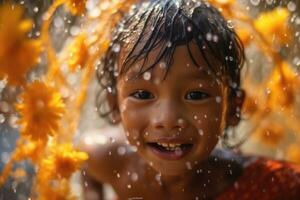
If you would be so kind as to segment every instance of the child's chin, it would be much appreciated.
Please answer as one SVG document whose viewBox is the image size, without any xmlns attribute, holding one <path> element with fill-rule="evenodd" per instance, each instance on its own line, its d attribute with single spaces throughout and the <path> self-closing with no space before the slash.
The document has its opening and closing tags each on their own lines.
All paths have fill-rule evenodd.
<svg viewBox="0 0 300 200">
<path fill-rule="evenodd" d="M 162 162 L 158 163 L 152 163 L 152 167 L 159 173 L 163 176 L 181 176 L 184 174 L 191 172 L 192 169 L 191 168 L 189 165 L 190 164 L 183 164 L 181 161 L 181 163 L 174 161 L 176 162 L 172 162 L 168 161 L 167 163 Z"/>
</svg>

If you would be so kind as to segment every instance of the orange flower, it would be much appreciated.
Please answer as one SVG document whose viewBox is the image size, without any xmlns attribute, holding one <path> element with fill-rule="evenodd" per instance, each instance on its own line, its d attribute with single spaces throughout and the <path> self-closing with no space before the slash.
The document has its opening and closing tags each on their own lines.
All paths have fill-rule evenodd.
<svg viewBox="0 0 300 200">
<path fill-rule="evenodd" d="M 77 15 L 81 14 L 85 11 L 86 5 L 87 0 L 66 0 L 66 4 L 68 9 L 70 10 L 72 14 Z"/>
<path fill-rule="evenodd" d="M 22 20 L 23 10 L 20 6 L 10 4 L 6 4 L 0 7 L 0 73 L 0 79 L 7 78 L 9 83 L 17 85 L 24 83 L 24 78 L 27 72 L 37 63 L 41 49 L 41 44 L 39 40 L 33 39 L 27 39 L 27 33 L 29 32 L 33 25 L 31 20 Z"/>
<path fill-rule="evenodd" d="M 244 46 L 247 46 L 251 41 L 251 35 L 249 31 L 247 29 L 243 28 L 237 28 L 237 30 L 236 31 L 242 42 Z"/>
<path fill-rule="evenodd" d="M 70 45 L 67 50 L 68 56 L 67 60 L 69 68 L 73 73 L 78 67 L 80 68 L 83 68 L 87 60 L 89 52 L 88 53 L 88 48 L 86 44 L 86 36 L 85 34 L 81 34 L 74 39 Z"/>
<path fill-rule="evenodd" d="M 45 141 L 40 140 L 36 141 L 32 141 L 30 140 L 18 147 L 16 156 L 16 160 L 30 159 L 35 164 L 39 162 L 41 158 L 46 147 Z"/>
<path fill-rule="evenodd" d="M 295 92 L 298 85 L 298 75 L 287 62 L 283 62 L 278 65 L 278 67 L 277 65 L 273 71 L 269 81 L 268 80 L 267 87 L 268 99 L 267 101 L 270 108 L 289 108 L 294 104 L 295 100 Z"/>
<path fill-rule="evenodd" d="M 272 11 L 263 13 L 254 21 L 254 25 L 258 32 L 259 32 L 263 35 L 264 39 L 270 43 L 270 44 L 277 43 L 279 44 L 277 45 L 283 45 L 290 41 L 291 38 L 290 33 L 291 31 L 288 26 L 289 12 L 287 9 L 283 8 L 277 8 Z"/>
<path fill-rule="evenodd" d="M 16 105 L 16 107 L 19 112 L 21 116 L 19 123 L 22 127 L 21 128 L 21 134 L 30 137 L 34 140 L 38 140 L 47 141 L 47 137 L 55 134 L 58 129 L 58 122 L 61 118 L 64 112 L 64 105 L 62 101 L 61 95 L 53 88 L 42 82 L 36 81 L 30 85 L 26 88 L 21 97 L 22 102 Z"/>
<path fill-rule="evenodd" d="M 81 164 L 86 160 L 87 160 L 88 156 L 87 154 L 83 152 L 77 151 L 74 149 L 72 144 L 68 143 L 64 144 L 58 145 L 53 146 L 51 150 L 51 154 L 49 157 L 44 160 L 44 167 L 53 173 L 53 174 L 49 176 L 54 179 L 57 178 L 69 178 L 71 175 L 73 173 L 80 168 Z"/>
</svg>

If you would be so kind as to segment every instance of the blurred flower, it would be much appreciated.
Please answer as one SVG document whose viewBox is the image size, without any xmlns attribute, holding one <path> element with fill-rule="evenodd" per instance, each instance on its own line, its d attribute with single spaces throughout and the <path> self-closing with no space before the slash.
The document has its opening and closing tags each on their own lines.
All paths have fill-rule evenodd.
<svg viewBox="0 0 300 200">
<path fill-rule="evenodd" d="M 40 160 L 43 154 L 44 150 L 46 146 L 45 141 L 41 140 L 35 141 L 30 140 L 25 143 L 19 146 L 17 150 L 16 159 L 17 160 L 30 159 L 33 163 L 37 164 Z"/>
<path fill-rule="evenodd" d="M 80 68 L 83 68 L 87 60 L 88 56 L 88 48 L 86 44 L 86 36 L 85 34 L 81 34 L 74 39 L 70 45 L 67 50 L 68 56 L 67 60 L 69 68 L 73 73 L 78 67 Z"/>
<path fill-rule="evenodd" d="M 254 25 L 257 30 L 262 34 L 265 40 L 272 44 L 277 41 L 279 45 L 283 45 L 290 41 L 291 38 L 290 33 L 291 32 L 288 26 L 289 15 L 289 11 L 287 9 L 283 8 L 277 8 L 272 11 L 263 13 L 254 21 Z"/>
<path fill-rule="evenodd" d="M 268 123 L 259 128 L 255 133 L 255 136 L 261 141 L 265 144 L 269 146 L 274 147 L 280 143 L 284 136 L 284 129 L 281 125 L 273 123 Z"/>
<path fill-rule="evenodd" d="M 268 98 L 267 103 L 268 101 L 268 106 L 275 109 L 280 108 L 289 108 L 294 104 L 295 100 L 295 92 L 299 84 L 299 79 L 298 75 L 287 62 L 282 62 L 277 65 L 273 71 L 271 76 L 266 86 L 267 86 L 267 90 Z"/>
<path fill-rule="evenodd" d="M 50 196 L 51 198 L 51 200 L 76 200 L 75 196 L 72 195 L 70 185 L 68 181 L 63 179 L 63 180 L 56 181 L 58 180 L 53 181 L 47 182 L 43 182 L 39 183 L 38 188 L 39 188 L 38 193 L 39 197 L 38 200 L 48 200 Z"/>
<path fill-rule="evenodd" d="M 52 172 L 51 178 L 55 179 L 56 178 L 68 178 L 72 175 L 71 174 L 78 170 L 83 162 L 88 159 L 88 155 L 84 152 L 76 151 L 70 143 L 64 143 L 66 144 L 54 145 L 51 149 L 51 154 L 49 157 L 44 160 L 44 167 Z"/>
<path fill-rule="evenodd" d="M 251 35 L 249 31 L 247 29 L 243 28 L 237 28 L 237 30 L 236 31 L 244 46 L 247 46 L 251 41 Z"/>
<path fill-rule="evenodd" d="M 41 42 L 36 39 L 28 39 L 26 34 L 29 32 L 33 25 L 31 20 L 22 20 L 23 10 L 20 6 L 10 4 L 6 4 L 0 7 L 0 73 L 0 79 L 7 77 L 8 83 L 18 85 L 24 83 L 24 78 L 27 72 L 37 63 L 41 49 Z"/>
<path fill-rule="evenodd" d="M 31 84 L 32 85 L 27 86 L 21 97 L 22 102 L 16 105 L 16 107 L 19 112 L 21 116 L 20 120 L 18 121 L 21 126 L 21 134 L 28 136 L 34 140 L 39 140 L 47 141 L 48 135 L 53 136 L 58 129 L 58 122 L 61 118 L 64 112 L 64 104 L 62 101 L 61 95 L 53 88 L 42 82 L 36 81 Z"/>
<path fill-rule="evenodd" d="M 296 144 L 291 144 L 287 149 L 287 160 L 291 161 L 292 162 L 296 162 L 294 163 L 300 164 L 300 148 L 299 144 L 295 143 Z"/>
<path fill-rule="evenodd" d="M 85 11 L 86 5 L 87 0 L 66 0 L 66 4 L 68 8 L 71 12 L 71 13 L 75 15 L 79 15 L 83 13 Z"/>
</svg>

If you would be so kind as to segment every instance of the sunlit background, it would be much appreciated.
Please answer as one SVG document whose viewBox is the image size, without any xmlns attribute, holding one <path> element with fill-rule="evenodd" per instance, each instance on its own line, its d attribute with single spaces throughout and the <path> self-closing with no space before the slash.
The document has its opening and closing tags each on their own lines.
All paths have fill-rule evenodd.
<svg viewBox="0 0 300 200">
<path fill-rule="evenodd" d="M 119 9 L 126 11 L 134 1 L 130 0 L 117 1 L 93 0 L 42 0 L 36 1 L 24 0 L 22 1 L 0 1 L 0 153 L 0 200 L 12 199 L 26 200 L 30 197 L 46 200 L 49 193 L 57 199 L 71 199 L 76 194 L 72 194 L 72 187 L 78 187 L 79 182 L 71 176 L 87 158 L 85 153 L 77 151 L 72 144 L 83 134 L 89 132 L 103 134 L 98 130 L 107 125 L 97 114 L 95 99 L 100 90 L 95 78 L 95 67 L 104 51 L 108 48 L 111 31 L 120 17 Z M 300 164 L 300 80 L 299 76 L 300 58 L 300 1 L 281 0 L 208 0 L 214 5 L 218 7 L 228 20 L 228 26 L 236 29 L 246 48 L 247 61 L 243 70 L 243 85 L 247 94 L 240 126 L 230 132 L 230 142 L 234 145 L 244 141 L 240 147 L 245 153 L 263 155 Z M 69 184 L 70 179 L 73 184 Z"/>
</svg>

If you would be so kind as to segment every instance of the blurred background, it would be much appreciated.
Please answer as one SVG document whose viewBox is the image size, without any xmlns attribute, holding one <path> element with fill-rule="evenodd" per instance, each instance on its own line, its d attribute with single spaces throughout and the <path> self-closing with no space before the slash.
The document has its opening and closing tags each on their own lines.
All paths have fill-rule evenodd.
<svg viewBox="0 0 300 200">
<path fill-rule="evenodd" d="M 257 18 L 263 13 L 274 10 L 275 8 L 282 7 L 286 8 L 290 13 L 288 25 L 291 29 L 290 34 L 292 38 L 291 42 L 281 45 L 278 50 L 280 57 L 284 60 L 289 63 L 290 69 L 283 70 L 287 77 L 293 83 L 280 84 L 276 85 L 276 73 L 272 80 L 268 81 L 274 70 L 276 62 L 264 55 L 259 47 L 255 44 L 251 44 L 246 45 L 246 51 L 247 61 L 243 70 L 243 75 L 246 81 L 242 83 L 249 97 L 246 101 L 241 124 L 232 134 L 233 141 L 239 142 L 247 139 L 240 147 L 243 152 L 250 154 L 257 154 L 285 160 L 300 164 L 300 84 L 299 80 L 300 54 L 300 0 L 238 0 L 239 5 L 248 12 L 253 19 Z M 21 90 L 17 87 L 7 85 L 6 80 L 0 80 L 0 172 L 8 161 L 11 153 L 14 149 L 19 135 L 16 123 L 18 116 L 14 109 L 14 105 Z M 56 12 L 54 16 L 50 31 L 53 41 L 54 47 L 58 53 L 64 46 L 70 37 L 76 36 L 77 33 L 84 16 L 74 16 L 67 12 L 63 8 L 59 8 Z M 35 172 L 35 169 L 28 160 L 17 164 L 15 168 L 23 168 L 27 172 L 29 176 L 20 176 L 16 173 L 16 177 L 22 177 L 17 180 L 11 178 L 0 190 L 0 200 L 27 200 L 31 192 L 32 176 Z M 96 102 L 95 103 L 96 95 L 100 90 L 99 86 L 94 78 L 89 86 L 87 100 L 82 110 L 80 123 L 76 133 L 75 140 L 79 138 L 81 134 L 88 132 L 96 132 L 107 124 L 99 117 L 95 108 Z M 40 29 L 43 22 L 43 14 L 53 2 L 50 0 L 20 0 L 14 2 L 25 7 L 25 15 L 34 20 L 34 26 L 32 30 L 29 34 L 29 38 L 38 38 L 40 35 Z M 43 74 L 47 69 L 47 64 L 42 58 L 37 68 L 28 74 L 28 80 L 33 79 Z M 278 103 L 276 97 L 289 96 L 290 101 L 282 104 Z M 77 81 L 77 76 L 71 75 L 67 78 L 71 83 Z M 88 1 L 87 9 L 91 11 L 94 4 L 93 1 Z M 285 93 L 291 87 L 290 84 L 295 84 L 291 93 Z M 0 6 L 6 2 L 2 0 Z M 287 70 L 293 70 L 292 74 Z M 269 96 L 271 92 L 274 96 Z M 278 31 L 282 31 L 279 27 Z"/>
</svg>

